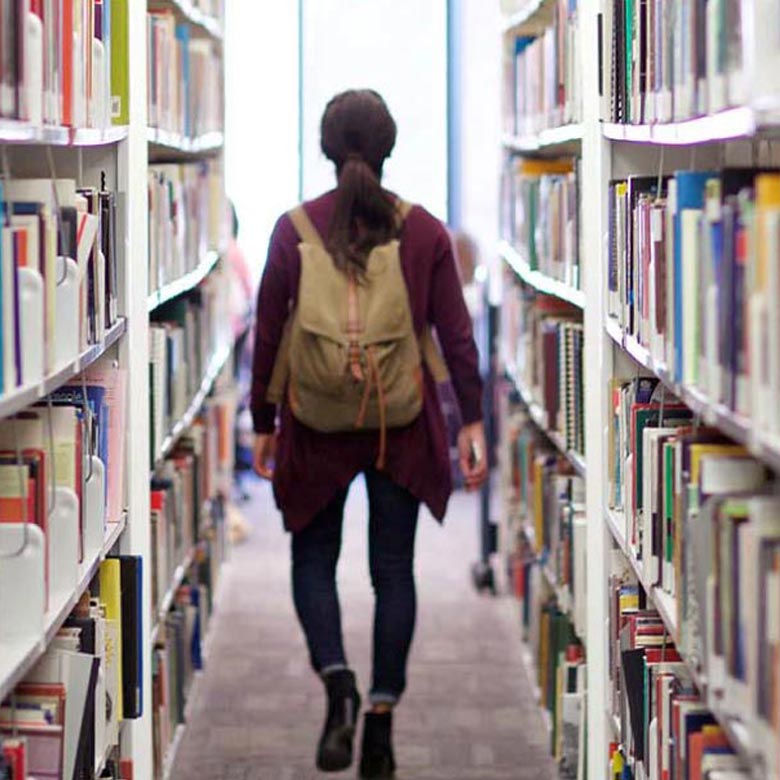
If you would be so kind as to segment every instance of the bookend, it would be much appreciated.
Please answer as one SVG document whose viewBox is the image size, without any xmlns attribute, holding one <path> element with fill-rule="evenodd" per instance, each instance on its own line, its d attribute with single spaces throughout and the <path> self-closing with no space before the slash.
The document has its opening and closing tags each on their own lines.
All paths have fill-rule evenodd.
<svg viewBox="0 0 780 780">
<path fill-rule="evenodd" d="M 79 570 L 79 501 L 74 491 L 66 487 L 58 486 L 55 491 L 55 500 L 49 518 L 49 543 L 48 547 L 49 563 L 49 586 L 50 604 L 58 593 L 69 594 L 77 587 Z"/>
<path fill-rule="evenodd" d="M 38 640 L 43 633 L 46 598 L 45 587 L 45 537 L 42 529 L 31 523 L 2 523 L 0 527 L 0 647 L 27 639 Z"/>
<path fill-rule="evenodd" d="M 64 322 L 59 324 L 55 331 L 54 366 L 58 368 L 74 361 L 79 355 L 79 331 L 77 315 L 80 310 L 79 303 L 79 271 L 76 262 L 70 258 L 59 255 L 57 264 L 56 311 L 61 312 L 73 312 L 73 321 L 70 327 Z"/>
<path fill-rule="evenodd" d="M 18 274 L 21 304 L 21 319 L 19 331 L 21 342 L 22 385 L 28 386 L 40 383 L 44 375 L 45 340 L 44 335 L 44 297 L 43 278 L 39 272 L 30 267 L 18 268 Z"/>
<path fill-rule="evenodd" d="M 101 459 L 93 454 L 89 460 L 88 472 L 85 482 L 84 498 L 85 502 L 84 531 L 84 546 L 85 556 L 89 558 L 98 553 L 102 548 L 105 536 L 105 498 L 106 492 L 105 467 Z"/>
</svg>

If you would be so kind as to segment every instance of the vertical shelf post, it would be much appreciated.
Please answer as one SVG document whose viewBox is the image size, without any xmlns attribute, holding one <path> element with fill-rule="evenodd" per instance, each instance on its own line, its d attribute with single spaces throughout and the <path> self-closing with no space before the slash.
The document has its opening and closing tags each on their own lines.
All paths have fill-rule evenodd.
<svg viewBox="0 0 780 780">
<path fill-rule="evenodd" d="M 122 553 L 143 556 L 143 594 L 151 593 L 151 544 L 149 490 L 149 419 L 148 312 L 147 305 L 148 277 L 147 254 L 148 250 L 147 141 L 147 109 L 146 74 L 146 4 L 134 0 L 128 0 L 130 96 L 128 136 L 120 151 L 119 188 L 125 199 L 126 225 L 123 272 L 125 313 L 128 319 L 128 333 L 122 344 L 121 361 L 128 373 L 127 450 L 127 486 L 128 528 L 123 536 Z M 133 760 L 135 778 L 152 778 L 152 755 L 151 635 L 152 619 L 149 597 L 143 599 L 143 693 L 144 711 L 141 719 L 126 722 L 122 734 L 122 754 Z"/>
<path fill-rule="evenodd" d="M 587 773 L 590 778 L 607 777 L 609 733 L 607 729 L 607 599 L 608 539 L 603 518 L 606 466 L 606 387 L 611 365 L 611 354 L 607 348 L 603 327 L 605 300 L 604 281 L 605 277 L 603 250 L 606 233 L 606 182 L 609 176 L 609 151 L 601 133 L 600 118 L 598 19 L 601 8 L 601 0 L 584 0 L 581 6 L 580 37 L 583 119 L 580 208 L 581 212 L 581 256 L 584 260 L 585 328 L 584 384 L 587 388 L 585 410 L 586 464 L 589 477 L 586 484 L 587 539 L 586 549 L 587 571 L 587 712 L 588 734 Z"/>
</svg>

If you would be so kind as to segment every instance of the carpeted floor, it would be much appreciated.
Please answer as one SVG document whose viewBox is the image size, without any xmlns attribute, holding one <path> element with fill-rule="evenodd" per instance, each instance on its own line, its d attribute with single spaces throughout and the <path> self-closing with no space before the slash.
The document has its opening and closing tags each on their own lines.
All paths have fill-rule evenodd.
<svg viewBox="0 0 780 780">
<path fill-rule="evenodd" d="M 408 692 L 396 713 L 395 743 L 400 780 L 545 780 L 554 776 L 545 731 L 520 659 L 519 630 L 515 624 L 515 610 L 506 601 L 476 594 L 469 581 L 469 567 L 477 557 L 477 501 L 463 494 L 454 498 L 443 529 L 423 512 L 417 539 L 418 627 L 411 657 Z M 335 775 L 321 775 L 314 769 L 313 758 L 324 712 L 322 683 L 309 671 L 307 656 L 290 597 L 288 541 L 266 485 L 254 481 L 249 488 L 252 500 L 242 507 L 253 528 L 248 540 L 234 549 L 221 588 L 219 607 L 209 644 L 207 670 L 199 682 L 174 769 L 173 780 L 311 780 L 324 777 L 355 777 L 355 770 Z M 364 689 L 368 681 L 372 596 L 367 571 L 364 487 L 358 480 L 350 493 L 339 577 L 347 650 Z"/>
</svg>

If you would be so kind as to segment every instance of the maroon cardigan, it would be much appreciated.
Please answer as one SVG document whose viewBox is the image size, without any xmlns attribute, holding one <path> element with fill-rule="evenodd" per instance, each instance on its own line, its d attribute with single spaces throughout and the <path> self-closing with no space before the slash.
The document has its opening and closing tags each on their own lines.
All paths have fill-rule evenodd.
<svg viewBox="0 0 780 780">
<path fill-rule="evenodd" d="M 466 424 L 482 419 L 482 387 L 475 344 L 448 233 L 442 224 L 422 208 L 415 206 L 407 217 L 401 236 L 400 251 L 403 271 L 410 298 L 414 324 L 419 334 L 427 322 L 435 327 Z M 295 420 L 285 402 L 279 414 L 279 437 L 273 484 L 276 502 L 283 514 L 286 528 L 294 532 L 306 526 L 340 489 L 346 487 L 357 474 L 373 466 L 378 453 L 378 435 L 374 432 L 327 434 L 315 432 Z M 275 226 L 258 296 L 251 404 L 255 432 L 268 434 L 275 429 L 277 409 L 265 399 L 285 320 L 297 297 L 300 275 L 299 238 L 287 214 L 282 216 Z M 388 431 L 385 471 L 398 483 L 427 505 L 437 519 L 443 519 L 451 489 L 447 434 L 433 379 L 426 370 L 423 411 L 419 418 L 404 428 Z M 333 191 L 305 204 L 306 212 L 321 235 L 326 236 L 336 199 Z"/>
</svg>

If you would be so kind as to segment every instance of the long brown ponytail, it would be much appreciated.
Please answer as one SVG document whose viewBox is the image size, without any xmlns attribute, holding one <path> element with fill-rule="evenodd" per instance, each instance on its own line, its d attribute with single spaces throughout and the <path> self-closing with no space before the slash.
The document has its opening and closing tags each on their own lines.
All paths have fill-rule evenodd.
<svg viewBox="0 0 780 780">
<path fill-rule="evenodd" d="M 360 275 L 364 272 L 368 255 L 373 247 L 387 242 L 398 234 L 395 204 L 380 186 L 384 162 L 394 147 L 396 136 L 396 125 L 380 95 L 370 90 L 351 90 L 335 96 L 326 107 L 321 124 L 321 143 L 324 154 L 335 164 L 338 178 L 335 211 L 329 227 L 327 246 L 338 268 L 346 272 L 355 271 Z"/>
</svg>

